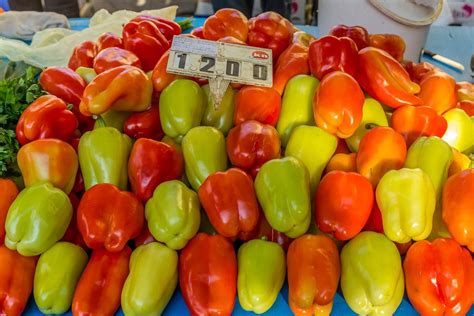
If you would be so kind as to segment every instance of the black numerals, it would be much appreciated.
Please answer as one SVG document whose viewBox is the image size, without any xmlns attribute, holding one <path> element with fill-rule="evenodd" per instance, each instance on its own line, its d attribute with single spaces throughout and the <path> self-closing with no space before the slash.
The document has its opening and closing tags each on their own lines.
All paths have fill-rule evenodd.
<svg viewBox="0 0 474 316">
<path fill-rule="evenodd" d="M 232 76 L 234 77 L 238 77 L 240 73 L 240 63 L 235 61 L 227 60 L 226 65 L 226 75 Z"/>
<path fill-rule="evenodd" d="M 268 66 L 255 64 L 253 67 L 253 77 L 254 79 L 263 80 L 267 80 L 268 73 L 267 68 L 267 67 Z"/>
<path fill-rule="evenodd" d="M 200 71 L 210 73 L 214 73 L 215 59 L 212 57 L 203 56 L 201 59 L 201 66 Z"/>
<path fill-rule="evenodd" d="M 187 54 L 183 53 L 179 53 L 181 54 L 177 54 L 176 56 L 179 60 L 178 64 L 178 68 L 183 69 L 185 69 L 186 60 L 187 56 Z"/>
</svg>

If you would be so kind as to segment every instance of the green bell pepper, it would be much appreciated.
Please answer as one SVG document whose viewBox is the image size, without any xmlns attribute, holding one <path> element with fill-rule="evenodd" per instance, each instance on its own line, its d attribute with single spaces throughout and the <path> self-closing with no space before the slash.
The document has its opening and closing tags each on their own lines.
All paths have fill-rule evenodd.
<svg viewBox="0 0 474 316">
<path fill-rule="evenodd" d="M 400 255 L 394 243 L 381 234 L 373 232 L 362 232 L 344 246 L 341 253 L 341 285 L 342 293 L 347 303 L 354 312 L 360 315 L 393 315 L 402 300 L 404 292 L 404 277 Z"/>
<path fill-rule="evenodd" d="M 298 158 L 305 166 L 309 173 L 311 188 L 311 192 L 314 193 L 320 181 L 322 173 L 324 169 L 335 152 L 337 145 L 337 137 L 329 133 L 318 127 L 302 125 L 295 128 L 294 129 L 289 139 L 285 152 L 285 156 L 290 156 Z"/>
<path fill-rule="evenodd" d="M 238 255 L 238 280 L 237 284 L 238 296 L 240 304 L 244 310 L 253 312 L 258 314 L 262 314 L 272 307 L 284 283 L 286 271 L 286 266 L 285 253 L 281 246 L 274 242 L 255 239 L 245 243 L 239 248 Z"/>
<path fill-rule="evenodd" d="M 113 127 L 120 131 L 121 132 L 123 132 L 123 128 L 124 124 L 127 119 L 131 114 L 131 112 L 125 112 L 121 111 L 109 110 L 101 115 L 100 118 L 95 121 L 94 128 L 105 127 Z"/>
<path fill-rule="evenodd" d="M 99 183 L 109 183 L 114 185 L 123 190 L 127 190 L 128 178 L 128 159 L 132 146 L 132 141 L 128 136 L 119 132 L 116 128 L 110 127 L 101 127 L 85 133 L 80 139 L 78 151 L 80 165 L 86 190 Z"/>
<path fill-rule="evenodd" d="M 288 81 L 284 91 L 280 115 L 276 127 L 281 139 L 282 145 L 285 147 L 294 128 L 299 125 L 315 125 L 313 111 L 313 99 L 315 92 L 319 85 L 319 81 L 315 77 L 308 75 L 296 75 Z"/>
<path fill-rule="evenodd" d="M 142 315 L 161 315 L 172 296 L 176 288 L 178 281 L 178 256 L 177 252 L 157 242 L 153 242 L 148 244 L 140 246 L 133 251 L 130 261 L 130 271 L 123 288 L 121 298 L 122 309 L 125 315 L 129 316 Z"/>
<path fill-rule="evenodd" d="M 97 74 L 93 68 L 83 67 L 79 67 L 74 71 L 82 77 L 87 84 L 91 82 L 97 75 Z"/>
<path fill-rule="evenodd" d="M 185 170 L 187 178 L 194 190 L 197 191 L 201 185 L 210 174 L 219 171 L 225 171 L 227 168 L 227 155 L 225 141 L 223 134 L 217 129 L 213 127 L 201 126 L 192 129 L 183 137 L 182 146 L 185 164 Z"/>
<path fill-rule="evenodd" d="M 70 309 L 75 289 L 80 277 L 88 262 L 88 257 L 85 251 L 79 246 L 66 242 L 59 242 L 41 255 L 37 264 L 34 279 L 34 298 L 38 307 L 43 314 L 62 314 L 66 312 Z"/>
<path fill-rule="evenodd" d="M 54 187 L 50 182 L 45 182 L 23 189 L 9 208 L 5 224 L 6 232 L 5 241 L 5 245 L 12 250 L 17 250 L 22 256 L 35 256 L 45 252 L 64 236 L 71 219 L 73 211 L 71 203 L 68 196 L 61 190 Z"/>
<path fill-rule="evenodd" d="M 200 202 L 197 194 L 180 181 L 176 180 L 161 183 L 156 189 L 152 197 L 146 202 L 145 214 L 148 224 L 149 230 L 156 240 L 165 243 L 169 248 L 177 250 L 182 249 L 187 243 L 198 231 L 201 219 L 200 214 Z"/>
<path fill-rule="evenodd" d="M 255 188 L 258 200 L 269 223 L 276 230 L 284 233 L 291 238 L 295 238 L 302 235 L 308 230 L 311 219 L 311 208 L 310 189 L 308 172 L 302 162 L 292 156 L 280 159 L 274 159 L 267 162 L 262 166 L 255 179 Z"/>
<path fill-rule="evenodd" d="M 161 124 L 165 134 L 173 138 L 180 139 L 192 128 L 200 125 L 206 102 L 206 97 L 200 86 L 194 81 L 186 79 L 176 79 L 163 90 L 160 96 L 159 107 Z"/>
<path fill-rule="evenodd" d="M 233 119 L 235 107 L 234 104 L 234 100 L 235 92 L 230 85 L 228 87 L 225 93 L 221 103 L 217 108 L 215 107 L 210 94 L 210 90 L 209 85 L 202 86 L 202 88 L 206 97 L 207 103 L 205 104 L 205 108 L 201 123 L 205 126 L 211 126 L 216 128 L 226 135 L 233 125 Z"/>
</svg>

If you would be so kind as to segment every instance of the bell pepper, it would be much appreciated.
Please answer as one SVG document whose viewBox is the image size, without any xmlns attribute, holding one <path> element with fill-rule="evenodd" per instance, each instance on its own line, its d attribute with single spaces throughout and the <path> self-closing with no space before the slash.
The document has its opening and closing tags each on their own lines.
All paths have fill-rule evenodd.
<svg viewBox="0 0 474 316">
<path fill-rule="evenodd" d="M 176 79 L 161 92 L 159 105 L 161 125 L 165 134 L 173 138 L 179 138 L 184 136 L 193 127 L 199 126 L 205 109 L 206 100 L 204 92 L 196 82 L 188 79 Z"/>
<path fill-rule="evenodd" d="M 464 82 L 457 82 L 456 85 L 457 97 L 459 101 L 474 101 L 474 84 L 466 81 L 462 81 Z"/>
<path fill-rule="evenodd" d="M 260 315 L 270 309 L 276 300 L 285 280 L 286 268 L 285 253 L 281 246 L 273 242 L 255 239 L 245 243 L 238 249 L 238 279 L 237 284 L 238 296 L 241 307 L 245 310 L 253 312 Z"/>
<path fill-rule="evenodd" d="M 134 144 L 128 162 L 128 170 L 129 178 L 132 190 L 141 201 L 146 202 L 153 194 L 153 192 L 158 185 L 166 181 L 178 179 L 182 177 L 184 166 L 183 157 L 182 153 L 175 148 L 165 143 L 145 138 L 140 138 Z"/>
<path fill-rule="evenodd" d="M 441 238 L 435 240 L 431 243 L 427 241 L 420 241 L 411 246 L 405 258 L 403 266 L 405 271 L 406 285 L 408 297 L 411 303 L 418 312 L 422 315 L 466 315 L 472 305 L 474 289 L 474 263 L 468 250 L 461 247 L 455 240 Z"/>
<path fill-rule="evenodd" d="M 204 233 L 198 233 L 187 245 L 181 252 L 179 260 L 179 278 L 180 288 L 185 302 L 192 316 L 201 315 L 231 315 L 235 301 L 237 282 L 237 259 L 231 242 L 219 235 L 211 236 Z"/>
<path fill-rule="evenodd" d="M 271 88 L 252 86 L 245 86 L 236 94 L 235 99 L 234 125 L 238 125 L 246 121 L 253 120 L 259 121 L 260 123 L 275 126 L 279 118 L 281 105 L 281 97 L 275 89 Z"/>
<path fill-rule="evenodd" d="M 406 48 L 405 40 L 400 36 L 396 34 L 369 34 L 369 46 L 384 50 L 386 52 L 392 56 L 395 59 L 400 62 L 403 60 L 403 56 Z"/>
<path fill-rule="evenodd" d="M 392 241 L 400 243 L 404 243 L 408 242 L 412 239 L 417 241 L 428 237 L 432 230 L 433 216 L 436 204 L 436 197 L 435 188 L 429 175 L 423 170 L 418 168 L 414 169 L 403 168 L 399 170 L 390 170 L 382 177 L 376 189 L 376 199 L 382 215 L 383 225 L 385 235 Z"/>
<path fill-rule="evenodd" d="M 185 169 L 186 175 L 193 189 L 197 191 L 206 178 L 213 173 L 219 171 L 223 171 L 227 169 L 227 159 L 224 135 L 218 130 L 216 128 L 204 126 L 200 126 L 191 129 L 182 140 L 182 147 L 185 164 Z"/>
<path fill-rule="evenodd" d="M 68 197 L 69 197 L 71 203 L 73 208 L 73 214 L 71 220 L 67 229 L 61 241 L 68 242 L 79 246 L 85 250 L 88 249 L 78 228 L 77 221 L 77 211 L 80 201 L 78 195 L 75 193 L 70 193 Z"/>
<path fill-rule="evenodd" d="M 335 152 L 337 144 L 337 140 L 335 136 L 328 133 L 322 129 L 314 126 L 301 125 L 293 129 L 293 131 L 289 139 L 285 152 L 285 156 L 291 156 L 299 159 L 305 166 L 309 174 L 311 192 L 314 192 L 319 184 L 322 173 L 324 169 Z"/>
<path fill-rule="evenodd" d="M 381 211 L 380 210 L 375 199 L 374 198 L 374 203 L 369 217 L 363 229 L 363 231 L 371 231 L 379 233 L 384 233 L 382 217 Z"/>
<path fill-rule="evenodd" d="M 129 111 L 138 112 L 146 110 L 150 106 L 153 89 L 151 81 L 143 71 L 136 67 L 128 65 L 125 65 L 110 69 L 98 75 L 85 89 L 80 107 L 81 113 L 87 116 L 95 115 L 99 115 L 106 112 L 110 109 L 121 111 Z"/>
<path fill-rule="evenodd" d="M 225 8 L 219 10 L 205 20 L 202 32 L 205 39 L 216 41 L 227 36 L 231 36 L 241 41 L 246 42 L 248 33 L 248 21 L 246 16 L 238 10 L 230 8 Z"/>
<path fill-rule="evenodd" d="M 314 120 L 312 104 L 314 94 L 319 85 L 319 81 L 313 77 L 308 75 L 297 75 L 290 79 L 287 84 L 283 95 L 280 115 L 276 127 L 281 139 L 283 147 L 286 147 L 291 134 L 295 127 L 301 125 L 315 125 Z"/>
<path fill-rule="evenodd" d="M 152 105 L 149 109 L 143 112 L 135 113 L 129 116 L 124 123 L 123 130 L 129 137 L 137 139 L 142 138 L 146 138 L 156 140 L 158 141 L 162 139 L 164 135 L 161 125 L 159 109 L 158 105 Z"/>
<path fill-rule="evenodd" d="M 308 47 L 300 43 L 292 43 L 289 47 L 282 52 L 276 63 L 275 67 L 275 71 L 273 81 L 273 88 L 281 95 L 282 95 L 289 80 L 297 75 L 306 75 L 310 73 L 309 69 L 308 58 Z"/>
<path fill-rule="evenodd" d="M 116 110 L 111 109 L 106 112 L 102 114 L 101 114 L 99 118 L 95 120 L 94 128 L 105 127 L 113 127 L 119 131 L 123 133 L 123 129 L 125 122 L 131 114 L 131 112 L 116 111 Z"/>
<path fill-rule="evenodd" d="M 391 116 L 391 125 L 393 129 L 404 137 L 407 144 L 409 146 L 418 138 L 422 136 L 435 136 L 442 137 L 446 131 L 448 125 L 446 119 L 442 116 L 437 114 L 433 108 L 428 106 L 413 106 L 408 105 L 397 108 Z"/>
<path fill-rule="evenodd" d="M 376 127 L 367 132 L 360 142 L 359 149 L 356 160 L 357 167 L 357 171 L 368 179 L 375 188 L 376 186 L 384 174 L 390 170 L 402 168 L 406 158 L 406 153 L 407 151 L 405 142 L 402 136 L 389 127 Z"/>
<path fill-rule="evenodd" d="M 132 250 L 127 246 L 119 252 L 112 253 L 102 248 L 93 250 L 91 257 L 78 283 L 73 297 L 72 310 L 73 315 L 81 316 L 92 315 L 114 315 L 120 305 L 120 299 L 123 286 L 126 279 L 129 273 L 129 261 Z"/>
<path fill-rule="evenodd" d="M 288 250 L 287 256 L 289 299 L 289 305 L 294 314 L 298 316 L 307 315 L 320 315 L 324 314 L 329 315 L 331 311 L 334 297 L 336 293 L 339 283 L 340 271 L 340 263 L 339 252 L 334 242 L 329 237 L 312 235 L 307 234 L 300 237 L 293 241 Z"/>
<path fill-rule="evenodd" d="M 121 303 L 124 314 L 129 315 L 161 315 L 172 296 L 178 283 L 178 256 L 177 252 L 157 242 L 152 243 L 138 247 L 133 252 L 130 259 L 130 272 L 125 282 L 121 296 Z"/>
<path fill-rule="evenodd" d="M 351 76 L 355 76 L 358 68 L 358 63 L 357 46 L 355 42 L 348 37 L 343 37 L 339 38 L 331 35 L 326 35 L 312 42 L 309 47 L 309 66 L 312 74 L 321 81 L 324 76 L 332 72 L 337 71 L 345 72 Z"/>
<path fill-rule="evenodd" d="M 82 235 L 87 246 L 92 249 L 104 247 L 107 251 L 114 252 L 118 252 L 122 250 L 130 239 L 134 239 L 139 235 L 144 224 L 144 210 L 143 206 L 137 197 L 130 192 L 121 191 L 112 184 L 103 183 L 94 186 L 86 191 L 82 198 L 77 211 L 78 228 Z"/>
<path fill-rule="evenodd" d="M 111 183 L 124 191 L 127 187 L 128 178 L 127 171 L 127 164 L 132 145 L 131 139 L 127 135 L 120 133 L 117 129 L 110 127 L 102 127 L 86 133 L 81 137 L 78 150 L 80 167 L 83 175 L 85 188 L 88 189 L 99 183 Z"/>
<path fill-rule="evenodd" d="M 113 33 L 109 32 L 106 32 L 99 36 L 97 40 L 97 51 L 100 52 L 105 49 L 107 48 L 114 47 L 123 48 L 123 42 L 121 37 Z"/>
<path fill-rule="evenodd" d="M 472 148 L 474 144 L 474 123 L 470 117 L 463 110 L 455 108 L 450 110 L 443 114 L 443 117 L 446 119 L 448 127 L 442 138 L 445 141 L 451 146 L 461 152 L 465 152 L 467 153 L 472 152 Z"/>
<path fill-rule="evenodd" d="M 197 38 L 204 39 L 203 30 L 203 26 L 199 26 L 193 29 L 192 30 L 189 35 L 191 35 Z"/>
<path fill-rule="evenodd" d="M 474 189 L 474 170 L 472 167 L 450 177 L 444 184 L 442 199 L 442 217 L 449 231 L 455 240 L 461 244 L 467 246 L 471 252 L 474 252 L 474 214 L 472 211 L 474 208 L 474 200 L 472 197 L 472 193 Z"/>
<path fill-rule="evenodd" d="M 452 147 L 453 155 L 453 160 L 448 170 L 448 177 L 449 177 L 462 171 L 469 168 L 471 165 L 471 159 L 466 155 L 461 153 L 457 150 L 453 148 Z"/>
<path fill-rule="evenodd" d="M 458 108 L 462 109 L 468 116 L 474 116 L 474 101 L 467 100 L 463 100 L 458 102 L 457 107 Z"/>
<path fill-rule="evenodd" d="M 403 64 L 404 68 L 405 68 L 409 75 L 411 80 L 416 83 L 419 84 L 425 75 L 432 72 L 434 70 L 438 70 L 435 66 L 427 62 L 413 63 L 415 62 L 409 61 L 404 61 Z"/>
<path fill-rule="evenodd" d="M 356 153 L 344 154 L 346 153 L 338 153 L 334 155 L 333 155 L 327 164 L 325 169 L 326 173 L 330 173 L 328 172 L 339 170 L 337 171 L 353 172 L 357 172 L 356 163 Z"/>
<path fill-rule="evenodd" d="M 167 50 L 160 58 L 156 64 L 152 72 L 152 78 L 151 78 L 155 92 L 160 92 L 162 91 L 177 78 L 177 75 L 167 72 L 166 70 L 169 59 L 169 50 Z"/>
<path fill-rule="evenodd" d="M 181 26 L 177 23 L 171 20 L 158 16 L 142 14 L 142 15 L 137 16 L 130 21 L 135 22 L 148 21 L 152 22 L 157 27 L 167 40 L 167 41 L 171 42 L 175 35 L 180 35 L 182 31 Z"/>
<path fill-rule="evenodd" d="M 40 311 L 44 314 L 61 314 L 65 313 L 70 309 L 75 289 L 80 277 L 88 262 L 88 257 L 85 251 L 79 246 L 65 242 L 58 242 L 46 252 L 41 255 L 37 263 L 36 270 L 34 277 L 34 299 Z"/>
<path fill-rule="evenodd" d="M 420 86 L 410 80 L 408 73 L 400 63 L 386 52 L 380 49 L 372 47 L 368 47 L 359 51 L 359 70 L 357 76 L 357 80 L 362 87 L 368 94 L 382 103 L 392 108 L 396 108 L 405 105 L 412 105 L 416 106 L 422 104 L 422 99 L 414 95 L 420 92 Z"/>
<path fill-rule="evenodd" d="M 289 238 L 295 238 L 305 233 L 308 229 L 310 224 L 311 218 L 310 184 L 308 173 L 303 163 L 295 157 L 286 157 L 281 159 L 274 159 L 267 162 L 262 166 L 255 179 L 255 188 L 258 200 L 270 225 L 275 229 L 286 234 Z"/>
<path fill-rule="evenodd" d="M 75 46 L 72 54 L 68 62 L 68 68 L 75 70 L 79 67 L 89 67 L 89 68 L 93 66 L 93 61 L 98 52 L 97 46 L 95 42 L 91 41 L 85 41 Z"/>
<path fill-rule="evenodd" d="M 342 293 L 349 307 L 356 313 L 360 315 L 393 315 L 402 300 L 404 292 L 404 278 L 400 256 L 396 246 L 382 234 L 371 232 L 362 232 L 344 246 L 341 253 L 341 285 Z"/>
<path fill-rule="evenodd" d="M 443 186 L 448 176 L 448 170 L 453 160 L 453 151 L 449 145 L 438 137 L 420 137 L 410 146 L 408 150 L 404 167 L 413 169 L 418 168 L 422 169 L 430 178 L 434 186 L 437 202 L 441 197 Z"/>
<path fill-rule="evenodd" d="M 148 225 L 144 225 L 140 234 L 136 239 L 135 237 L 134 244 L 135 248 L 137 248 L 142 245 L 145 245 L 149 243 L 157 241 L 155 239 L 148 228 Z"/>
<path fill-rule="evenodd" d="M 279 56 L 289 45 L 294 32 L 294 28 L 290 22 L 279 14 L 272 11 L 262 13 L 255 17 L 249 20 L 249 25 L 247 43 L 251 46 L 266 48 L 271 49 L 272 51 L 273 60 L 277 60 Z"/>
<path fill-rule="evenodd" d="M 260 209 L 260 212 L 256 229 L 248 234 L 242 234 L 240 237 L 241 240 L 246 241 L 253 239 L 259 239 L 266 240 L 274 242 L 278 244 L 286 251 L 290 245 L 293 240 L 294 239 L 290 238 L 283 233 L 276 230 L 272 228 L 266 219 L 264 214 Z"/>
<path fill-rule="evenodd" d="M 5 236 L 5 223 L 8 211 L 11 205 L 17 196 L 19 192 L 17 187 L 13 180 L 0 178 L 0 194 L 2 197 L 0 200 L 0 245 L 3 245 Z"/>
<path fill-rule="evenodd" d="M 21 191 L 10 207 L 7 216 L 5 224 L 6 235 L 5 238 L 5 245 L 12 250 L 17 250 L 22 256 L 36 256 L 46 251 L 58 241 L 62 238 L 67 229 L 72 216 L 72 205 L 67 195 L 62 191 L 54 187 L 49 182 L 43 182 L 32 186 L 28 187 Z"/>
<path fill-rule="evenodd" d="M 367 31 L 364 27 L 360 26 L 348 26 L 341 24 L 335 26 L 330 30 L 329 34 L 338 38 L 347 37 L 353 40 L 356 45 L 358 50 L 360 50 L 368 46 L 369 46 L 369 35 Z"/>
<path fill-rule="evenodd" d="M 436 110 L 437 113 L 441 115 L 450 109 L 455 107 L 457 103 L 456 83 L 454 78 L 443 72 L 439 71 L 432 71 L 423 77 L 422 81 L 420 83 L 420 90 L 418 97 L 423 101 L 423 105 L 431 107 Z"/>
<path fill-rule="evenodd" d="M 376 100 L 372 98 L 366 97 L 363 106 L 363 110 L 362 119 L 359 125 L 353 135 L 345 139 L 346 144 L 352 152 L 358 152 L 361 139 L 365 136 L 370 129 L 376 126 L 389 126 L 388 122 L 387 117 L 381 104 Z"/>
<path fill-rule="evenodd" d="M 251 177 L 243 171 L 237 168 L 232 168 L 224 172 L 217 172 L 209 175 L 199 188 L 198 192 L 201 203 L 212 225 L 218 233 L 225 237 L 232 238 L 237 237 L 241 234 L 249 233 L 255 229 L 258 223 L 259 212 L 259 208 L 253 185 L 253 181 Z"/>
<path fill-rule="evenodd" d="M 141 63 L 137 56 L 131 52 L 127 50 L 121 48 L 115 47 L 111 47 L 103 50 L 98 53 L 94 59 L 93 67 L 96 73 L 99 74 L 107 70 L 115 68 L 124 65 L 129 65 L 141 68 Z"/>
<path fill-rule="evenodd" d="M 293 33 L 292 44 L 296 44 L 297 43 L 302 45 L 306 47 L 309 47 L 310 43 L 315 40 L 316 40 L 316 37 L 306 32 L 297 30 Z"/>
<path fill-rule="evenodd" d="M 80 67 L 75 70 L 75 72 L 86 82 L 84 83 L 89 84 L 97 75 L 93 68 L 84 67 Z"/>
<path fill-rule="evenodd" d="M 317 126 L 332 134 L 334 134 L 341 138 L 347 138 L 353 135 L 357 129 L 362 119 L 364 101 L 365 99 L 364 94 L 356 80 L 346 73 L 339 71 L 334 71 L 325 76 L 321 82 L 313 100 L 313 106 L 314 118 Z"/>
<path fill-rule="evenodd" d="M 146 203 L 145 214 L 149 229 L 151 233 L 156 240 L 166 244 L 170 249 L 179 250 L 185 247 L 188 242 L 198 231 L 201 219 L 200 212 L 200 206 L 198 196 L 194 191 L 190 189 L 183 183 L 177 180 L 172 180 L 160 184 L 155 190 L 152 198 Z"/>
<path fill-rule="evenodd" d="M 4 245 L 0 245 L 0 315 L 17 316 L 21 316 L 27 304 L 28 300 L 33 288 L 33 283 L 36 261 L 36 257 L 26 257 L 21 255 L 16 251 L 8 249 Z"/>
<path fill-rule="evenodd" d="M 232 164 L 233 165 L 246 171 L 254 178 L 257 174 L 263 164 L 268 161 L 280 157 L 280 139 L 277 131 L 273 126 L 263 124 L 254 120 L 250 120 L 242 123 L 231 129 L 227 137 L 227 153 Z"/>
<path fill-rule="evenodd" d="M 229 85 L 220 104 L 217 108 L 216 108 L 211 97 L 209 85 L 204 85 L 202 89 L 205 95 L 207 102 L 206 101 L 202 119 L 201 124 L 205 126 L 211 126 L 216 128 L 226 135 L 233 126 L 233 121 L 235 106 L 234 101 L 235 91 Z"/>
</svg>

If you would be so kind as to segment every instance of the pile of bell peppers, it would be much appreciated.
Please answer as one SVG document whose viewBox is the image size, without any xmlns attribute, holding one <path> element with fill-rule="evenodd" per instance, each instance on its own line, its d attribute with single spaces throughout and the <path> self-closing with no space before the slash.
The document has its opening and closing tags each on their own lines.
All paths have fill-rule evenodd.
<svg viewBox="0 0 474 316">
<path fill-rule="evenodd" d="M 125 25 L 121 36 L 107 32 L 95 42 L 84 42 L 75 48 L 67 67 L 50 67 L 42 71 L 39 81 L 46 94 L 30 104 L 21 116 L 15 132 L 21 146 L 17 158 L 24 182 L 22 189 L 9 179 L 0 179 L 0 315 L 21 315 L 31 294 L 43 314 L 61 314 L 71 309 L 74 315 L 112 315 L 121 307 L 126 315 L 161 315 L 178 286 L 191 315 L 231 315 L 237 296 L 242 309 L 260 314 L 270 310 L 287 279 L 290 309 L 297 315 L 329 315 L 338 287 L 353 312 L 366 315 L 394 314 L 405 293 L 415 309 L 423 315 L 465 315 L 474 302 L 474 85 L 458 82 L 430 64 L 403 61 L 404 39 L 392 34 L 369 34 L 363 27 L 338 25 L 327 35 L 317 39 L 299 30 L 276 12 L 266 12 L 249 20 L 236 9 L 219 10 L 189 36 L 272 49 L 274 65 L 273 87 L 230 85 L 220 105 L 214 105 L 206 80 L 166 73 L 170 44 L 182 31 L 177 23 L 152 16 L 138 16 Z"/>
</svg>

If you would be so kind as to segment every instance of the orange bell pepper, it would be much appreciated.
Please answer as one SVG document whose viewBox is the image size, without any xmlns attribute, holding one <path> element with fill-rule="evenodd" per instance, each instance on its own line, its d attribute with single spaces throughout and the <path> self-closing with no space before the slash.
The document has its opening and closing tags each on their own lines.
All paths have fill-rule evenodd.
<svg viewBox="0 0 474 316">
<path fill-rule="evenodd" d="M 454 239 L 462 245 L 466 246 L 474 253 L 474 200 L 473 196 L 474 188 L 474 168 L 468 168 L 450 177 L 445 183 L 443 188 L 442 203 L 442 217 L 449 231 Z"/>
<path fill-rule="evenodd" d="M 471 165 L 471 159 L 466 155 L 453 148 L 452 147 L 453 156 L 453 160 L 448 170 L 448 178 L 455 174 L 456 174 L 466 169 L 468 169 Z"/>
<path fill-rule="evenodd" d="M 452 108 L 456 107 L 457 101 L 456 83 L 454 78 L 443 72 L 438 71 L 434 71 L 425 75 L 420 83 L 421 92 L 417 96 L 422 99 L 423 105 L 431 107 L 440 115 Z"/>
<path fill-rule="evenodd" d="M 4 241 L 5 233 L 5 222 L 6 218 L 9 208 L 15 199 L 19 192 L 17 186 L 12 180 L 0 178 L 0 197 L 1 195 L 0 204 L 0 245 L 3 245 Z"/>
<path fill-rule="evenodd" d="M 291 244 L 288 250 L 287 260 L 289 298 L 289 304 L 291 309 L 296 316 L 309 315 L 329 315 L 331 311 L 334 297 L 338 287 L 340 274 L 340 264 L 339 253 L 335 243 L 329 238 L 325 236 L 308 235 L 308 234 L 295 239 Z"/>
<path fill-rule="evenodd" d="M 216 41 L 222 38 L 227 36 L 231 36 L 241 41 L 246 42 L 248 33 L 248 20 L 244 14 L 238 10 L 229 8 L 219 10 L 209 17 L 206 20 L 203 27 L 203 35 L 205 39 Z"/>
<path fill-rule="evenodd" d="M 170 83 L 176 79 L 176 74 L 168 73 L 166 70 L 169 58 L 169 50 L 167 50 L 160 58 L 156 64 L 152 72 L 152 76 L 151 78 L 153 86 L 155 91 L 160 92 L 164 90 Z"/>
<path fill-rule="evenodd" d="M 124 248 L 129 240 L 138 237 L 145 222 L 144 215 L 144 207 L 135 195 L 130 192 L 120 191 L 115 185 L 104 183 L 95 185 L 86 191 L 82 198 L 77 211 L 77 221 L 78 227 L 88 247 L 94 249 L 103 247 L 110 252 L 119 252 Z"/>
<path fill-rule="evenodd" d="M 120 305 L 122 289 L 129 272 L 129 260 L 132 252 L 130 248 L 127 246 L 119 252 L 113 253 L 101 248 L 94 250 L 88 263 L 76 287 L 72 304 L 72 312 L 74 316 L 105 315 L 114 315 Z"/>
<path fill-rule="evenodd" d="M 402 61 L 406 46 L 404 39 L 400 36 L 395 34 L 370 34 L 369 37 L 369 46 L 381 49 L 385 51 L 398 61 Z"/>
<path fill-rule="evenodd" d="M 413 63 L 415 62 L 409 61 L 404 61 L 403 64 L 410 77 L 411 81 L 415 82 L 415 83 L 419 84 L 425 75 L 433 71 L 434 70 L 439 70 L 435 66 L 427 62 Z"/>
<path fill-rule="evenodd" d="M 89 41 L 85 41 L 75 46 L 71 56 L 68 63 L 68 68 L 75 70 L 80 67 L 92 68 L 94 59 L 98 52 L 97 46 L 95 42 Z"/>
<path fill-rule="evenodd" d="M 409 249 L 406 255 L 403 266 L 405 275 L 406 287 L 409 300 L 417 311 L 422 315 L 438 316 L 449 315 L 466 315 L 473 302 L 474 284 L 474 262 L 468 250 L 461 247 L 455 240 L 440 238 L 435 240 L 431 243 L 425 240 L 414 243 Z"/>
<path fill-rule="evenodd" d="M 368 46 L 369 46 L 369 35 L 367 31 L 364 27 L 360 26 L 347 26 L 342 24 L 334 26 L 328 34 L 339 38 L 342 37 L 346 37 L 350 38 L 354 41 L 356 45 L 358 50 L 360 50 Z"/>
<path fill-rule="evenodd" d="M 405 162 L 407 150 L 405 142 L 402 136 L 390 127 L 376 127 L 369 131 L 361 140 L 356 160 L 357 167 L 357 171 L 371 182 L 375 188 L 383 175 L 390 170 L 402 168 Z"/>
<path fill-rule="evenodd" d="M 374 201 L 374 194 L 373 189 L 369 181 L 361 175 L 355 172 L 333 171 L 323 177 L 317 189 L 315 196 L 315 212 L 316 222 L 320 230 L 325 233 L 329 233 L 339 240 L 348 240 L 354 237 L 361 231 L 368 219 L 372 209 Z"/>
<path fill-rule="evenodd" d="M 126 65 L 131 65 L 136 67 L 141 68 L 141 63 L 138 57 L 133 53 L 127 50 L 121 48 L 115 47 L 111 47 L 103 50 L 98 53 L 95 57 L 93 67 L 96 73 L 99 74 L 105 71 L 119 66 Z"/>
<path fill-rule="evenodd" d="M 279 93 L 272 88 L 259 87 L 255 86 L 245 86 L 236 94 L 235 99 L 234 125 L 238 125 L 245 121 L 254 120 L 261 122 L 263 124 L 268 124 L 274 126 L 276 125 L 280 112 L 281 106 L 281 97 Z"/>
<path fill-rule="evenodd" d="M 368 47 L 359 51 L 359 69 L 357 79 L 360 84 L 369 95 L 386 105 L 390 107 L 395 108 L 405 105 L 418 105 L 422 104 L 422 100 L 415 95 L 420 91 L 420 86 L 411 81 L 407 72 L 400 63 L 386 52 L 380 49 L 372 47 Z"/>
<path fill-rule="evenodd" d="M 332 171 L 336 171 L 336 170 L 348 172 L 356 172 L 356 153 L 338 153 L 333 156 L 328 163 L 326 167 L 326 173 L 328 173 Z"/>
<path fill-rule="evenodd" d="M 356 131 L 362 118 L 362 111 L 365 98 L 363 92 L 355 79 L 348 74 L 340 71 L 334 71 L 323 78 L 313 100 L 313 108 L 316 125 L 330 133 L 342 138 L 348 138 Z"/>
<path fill-rule="evenodd" d="M 0 245 L 0 315 L 13 316 L 20 316 L 25 308 L 33 288 L 33 282 L 37 257 L 26 257 L 22 256 L 17 252 L 9 249 L 3 245 Z"/>
<path fill-rule="evenodd" d="M 308 55 L 308 47 L 300 43 L 292 43 L 280 56 L 277 62 L 275 67 L 275 71 L 273 81 L 273 88 L 281 95 L 282 95 L 288 80 L 295 76 L 299 74 L 309 74 Z"/>
<path fill-rule="evenodd" d="M 72 146 L 65 142 L 55 139 L 41 139 L 29 143 L 21 147 L 17 155 L 17 159 L 19 167 L 22 173 L 25 186 L 28 187 L 45 181 L 49 182 L 69 195 L 74 185 L 78 166 L 78 158 L 76 152 Z"/>
<path fill-rule="evenodd" d="M 128 65 L 123 65 L 106 71 L 100 74 L 96 77 L 89 84 L 84 91 L 82 101 L 80 104 L 80 112 L 86 116 L 99 115 L 106 112 L 110 109 L 121 111 L 129 111 L 138 112 L 146 110 L 151 103 L 153 88 L 151 81 L 145 73 L 140 69 L 136 67 Z"/>
</svg>

